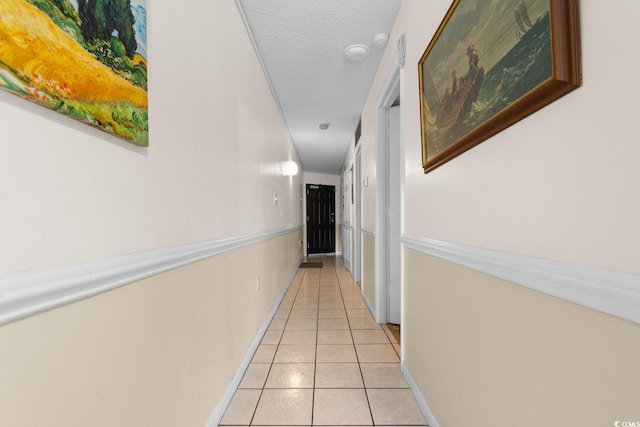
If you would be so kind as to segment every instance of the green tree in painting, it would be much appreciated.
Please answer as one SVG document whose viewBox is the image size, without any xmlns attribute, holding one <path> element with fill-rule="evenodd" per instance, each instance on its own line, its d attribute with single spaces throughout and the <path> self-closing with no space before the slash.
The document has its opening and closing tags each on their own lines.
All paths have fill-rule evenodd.
<svg viewBox="0 0 640 427">
<path fill-rule="evenodd" d="M 89 43 L 94 43 L 102 41 L 111 45 L 114 36 L 123 44 L 126 56 L 133 58 L 137 47 L 137 43 L 135 39 L 134 20 L 130 0 L 78 0 L 78 9 L 81 21 L 81 30 L 84 37 Z"/>
<path fill-rule="evenodd" d="M 137 43 L 135 38 L 134 21 L 135 20 L 131 8 L 131 0 L 113 0 L 113 12 L 112 16 L 115 20 L 113 24 L 119 35 L 119 38 L 125 47 L 127 55 L 132 58 L 136 51 L 137 47 Z"/>
</svg>

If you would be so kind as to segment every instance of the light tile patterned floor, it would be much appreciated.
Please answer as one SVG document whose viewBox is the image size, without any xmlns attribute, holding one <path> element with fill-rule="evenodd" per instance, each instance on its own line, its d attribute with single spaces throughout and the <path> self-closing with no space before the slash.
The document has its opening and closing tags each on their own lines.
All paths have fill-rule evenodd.
<svg viewBox="0 0 640 427">
<path fill-rule="evenodd" d="M 330 257 L 312 258 L 324 264 L 322 269 L 300 269 L 280 306 L 219 426 L 426 426 L 425 421 L 407 384 L 400 371 L 399 356 L 400 348 L 390 331 L 375 322 L 361 297 L 360 289 L 343 266 L 340 258 Z"/>
</svg>

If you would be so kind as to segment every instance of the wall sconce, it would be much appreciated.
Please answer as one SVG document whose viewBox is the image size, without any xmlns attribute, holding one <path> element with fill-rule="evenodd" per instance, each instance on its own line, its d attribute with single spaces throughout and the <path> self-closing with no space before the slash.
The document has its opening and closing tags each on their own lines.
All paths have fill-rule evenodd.
<svg viewBox="0 0 640 427">
<path fill-rule="evenodd" d="M 291 160 L 290 161 L 284 162 L 283 169 L 283 175 L 286 176 L 290 176 L 292 177 L 297 175 L 299 171 L 299 169 L 298 165 L 295 161 Z"/>
</svg>

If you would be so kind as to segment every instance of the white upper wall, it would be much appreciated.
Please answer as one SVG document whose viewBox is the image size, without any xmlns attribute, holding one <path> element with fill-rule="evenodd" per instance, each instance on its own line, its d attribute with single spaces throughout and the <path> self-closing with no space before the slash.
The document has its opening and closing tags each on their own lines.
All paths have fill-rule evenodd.
<svg viewBox="0 0 640 427">
<path fill-rule="evenodd" d="M 634 54 L 639 36 L 640 4 L 634 0 L 620 0 L 613 9 L 607 2 L 580 1 L 581 13 L 583 69 L 583 86 L 428 174 L 422 173 L 418 75 L 418 62 L 450 5 L 452 0 L 404 0 L 380 68 L 363 113 L 363 177 L 369 177 L 369 187 L 363 188 L 364 228 L 374 228 L 375 162 L 375 109 L 395 55 L 396 40 L 404 33 L 407 38 L 406 65 L 402 73 L 401 97 L 403 142 L 405 147 L 404 234 L 488 248 L 599 268 L 639 274 L 640 210 L 640 168 L 637 164 L 640 152 L 637 124 L 639 86 L 635 84 L 640 66 L 640 55 Z"/>
<path fill-rule="evenodd" d="M 0 274 L 88 260 L 149 249 L 269 230 L 301 224 L 300 190 L 302 182 L 301 173 L 292 178 L 283 176 L 282 163 L 289 160 L 299 161 L 277 108 L 234 1 L 189 0 L 178 7 L 172 2 L 148 2 L 150 134 L 149 148 L 139 148 L 5 92 L 0 95 Z M 273 204 L 273 192 L 279 195 L 278 206 Z"/>
</svg>

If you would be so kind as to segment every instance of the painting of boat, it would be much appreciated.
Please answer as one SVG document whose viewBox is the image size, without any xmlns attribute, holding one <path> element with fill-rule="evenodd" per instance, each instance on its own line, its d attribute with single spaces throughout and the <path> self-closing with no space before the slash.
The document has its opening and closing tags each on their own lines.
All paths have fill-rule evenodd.
<svg viewBox="0 0 640 427">
<path fill-rule="evenodd" d="M 580 85 L 578 21 L 577 0 L 455 0 L 419 62 L 419 71 L 423 166 L 426 172 L 446 162 L 539 108 Z M 566 71 L 569 75 L 556 77 L 556 70 Z M 555 60 L 566 61 L 567 68 L 558 67 L 563 63 L 554 64 Z M 558 82 L 558 92 L 548 82 Z M 555 21 L 552 35 L 552 15 Z M 544 91 L 543 97 L 535 91 Z"/>
</svg>

